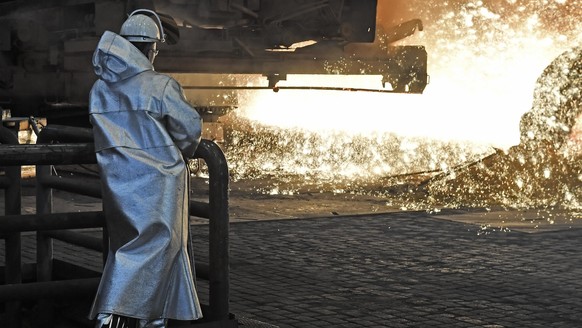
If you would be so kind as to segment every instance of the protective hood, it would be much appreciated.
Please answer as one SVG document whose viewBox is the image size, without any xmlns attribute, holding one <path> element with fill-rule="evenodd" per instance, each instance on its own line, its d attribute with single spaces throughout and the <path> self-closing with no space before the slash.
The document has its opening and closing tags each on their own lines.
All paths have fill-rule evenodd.
<svg viewBox="0 0 582 328">
<path fill-rule="evenodd" d="M 153 70 L 153 66 L 145 55 L 141 52 L 127 40 L 118 34 L 108 31 L 106 31 L 102 36 L 93 55 L 93 64 L 96 75 L 105 82 L 112 83 L 120 81 L 136 75 L 147 70 Z"/>
</svg>

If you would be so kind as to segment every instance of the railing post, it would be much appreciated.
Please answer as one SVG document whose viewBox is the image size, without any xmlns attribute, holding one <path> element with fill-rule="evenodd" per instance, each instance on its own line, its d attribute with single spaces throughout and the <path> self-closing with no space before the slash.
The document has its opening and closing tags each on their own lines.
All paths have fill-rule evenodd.
<svg viewBox="0 0 582 328">
<path fill-rule="evenodd" d="M 204 159 L 208 167 L 209 173 L 209 206 L 210 210 L 209 233 L 209 282 L 209 302 L 210 312 L 208 316 L 211 320 L 219 320 L 228 319 L 229 315 L 229 302 L 230 298 L 229 291 L 230 282 L 229 273 L 230 275 L 229 260 L 230 255 L 229 246 L 229 223 L 228 200 L 228 187 L 229 179 L 227 162 L 223 152 L 216 143 L 206 140 L 202 140 L 195 155 Z"/>
<path fill-rule="evenodd" d="M 37 281 L 50 281 L 52 277 L 52 271 L 53 249 L 51 237 L 46 237 L 42 232 L 37 232 Z M 36 185 L 37 190 L 36 197 L 36 214 L 48 214 L 52 213 L 53 207 L 53 193 L 51 188 L 43 186 L 42 181 L 43 177 L 50 176 L 51 174 L 51 165 L 39 165 L 36 169 L 37 180 Z"/>
<path fill-rule="evenodd" d="M 53 262 L 53 240 L 42 231 L 37 231 L 36 236 L 36 272 L 37 282 L 47 282 L 52 280 Z M 46 187 L 43 183 L 43 179 L 50 177 L 52 169 L 52 165 L 36 165 L 36 214 L 50 214 L 53 210 L 53 193 L 52 188 Z M 38 304 L 39 310 L 39 318 L 42 324 L 48 327 L 52 327 L 53 323 L 53 307 L 50 301 L 40 299 Z M 37 144 L 43 144 L 49 142 L 43 129 L 37 139 Z"/>
<path fill-rule="evenodd" d="M 11 233 L 5 236 L 5 247 L 6 251 L 5 262 L 5 280 L 7 284 L 18 284 L 22 282 L 21 237 L 21 233 Z M 6 175 L 10 182 L 5 190 L 5 215 L 21 215 L 21 166 L 10 166 L 5 169 Z M 21 327 L 21 323 L 20 302 L 15 302 L 6 303 L 7 325 L 11 328 L 17 328 Z M 6 128 L 0 126 L 0 143 L 5 144 L 18 144 L 18 137 Z"/>
</svg>

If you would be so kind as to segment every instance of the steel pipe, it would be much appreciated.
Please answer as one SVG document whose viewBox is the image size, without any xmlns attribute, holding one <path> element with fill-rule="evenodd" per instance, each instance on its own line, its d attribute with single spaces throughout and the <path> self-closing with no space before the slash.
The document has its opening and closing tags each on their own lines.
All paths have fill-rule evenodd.
<svg viewBox="0 0 582 328">
<path fill-rule="evenodd" d="M 105 223 L 103 212 L 78 212 L 74 213 L 64 213 L 42 214 L 18 215 L 12 215 L 0 217 L 0 222 L 3 232 L 45 231 L 50 230 L 77 229 L 103 227 Z"/>
<path fill-rule="evenodd" d="M 0 146 L 0 165 L 8 166 L 15 165 L 39 165 L 58 164 L 62 165 L 69 164 L 75 164 L 92 163 L 96 162 L 94 145 L 89 143 L 82 143 L 80 144 L 53 144 L 49 145 L 41 144 L 13 145 L 4 145 Z"/>
<path fill-rule="evenodd" d="M 73 232 L 65 230 L 57 230 L 53 231 L 48 231 L 45 235 L 51 238 L 59 240 L 74 245 L 83 247 L 94 251 L 103 252 L 104 246 L 102 238 L 94 237 L 84 234 L 77 232 Z"/>
<path fill-rule="evenodd" d="M 10 284 L 0 286 L 0 302 L 46 299 L 68 299 L 81 296 L 89 296 L 96 292 L 100 278 L 89 278 L 85 279 L 79 279 L 44 282 L 38 282 L 19 284 Z"/>
<path fill-rule="evenodd" d="M 206 219 L 210 218 L 211 214 L 210 213 L 210 207 L 209 203 L 205 202 L 194 201 L 190 201 L 189 206 L 189 212 L 190 216 L 195 216 L 201 218 L 206 218 Z"/>
<path fill-rule="evenodd" d="M 229 223 L 228 200 L 228 187 L 229 181 L 227 161 L 222 151 L 217 144 L 208 140 L 202 140 L 195 153 L 195 157 L 204 159 L 208 167 L 209 173 L 209 207 L 210 211 L 209 232 L 209 272 L 211 273 L 209 277 L 209 301 L 210 313 L 206 316 L 212 320 L 218 320 L 228 318 L 229 312 L 229 287 L 230 283 L 229 274 L 229 259 L 230 255 L 229 244 Z"/>
<path fill-rule="evenodd" d="M 21 255 L 22 247 L 21 236 L 19 232 L 15 232 L 4 235 L 6 252 L 5 257 L 5 263 L 4 278 L 6 283 L 22 283 L 22 264 Z M 8 166 L 5 170 L 5 175 L 2 179 L 2 186 L 5 190 L 5 215 L 21 215 L 21 165 L 16 166 Z M 20 326 L 20 320 L 21 314 L 19 302 L 8 302 L 5 310 L 8 318 L 7 322 L 7 326 L 17 328 Z M 0 126 L 0 144 L 16 145 L 19 143 L 17 135 L 5 127 Z"/>
<path fill-rule="evenodd" d="M 102 194 L 100 182 L 96 180 L 92 182 L 84 181 L 83 183 L 79 183 L 79 180 L 74 178 L 69 178 L 50 175 L 42 175 L 37 178 L 42 185 L 46 188 L 58 189 L 59 190 L 66 191 L 78 194 L 97 198 L 101 198 Z"/>
<path fill-rule="evenodd" d="M 83 128 L 52 124 L 45 127 L 43 129 L 37 140 L 37 143 L 42 144 L 58 140 L 59 142 L 74 143 L 93 143 L 93 134 L 92 129 L 88 128 Z"/>
</svg>

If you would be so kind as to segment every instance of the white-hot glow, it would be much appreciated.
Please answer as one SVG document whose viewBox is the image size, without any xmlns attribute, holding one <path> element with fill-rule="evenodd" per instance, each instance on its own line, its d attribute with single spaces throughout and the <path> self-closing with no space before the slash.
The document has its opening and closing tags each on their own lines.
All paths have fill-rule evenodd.
<svg viewBox="0 0 582 328">
<path fill-rule="evenodd" d="M 464 141 L 508 147 L 519 143 L 519 122 L 521 115 L 530 109 L 535 81 L 545 67 L 561 52 L 582 42 L 582 24 L 579 20 L 570 30 L 557 32 L 542 23 L 537 11 L 540 5 L 532 2 L 520 5 L 510 13 L 498 1 L 490 4 L 479 1 L 471 1 L 461 6 L 445 10 L 448 4 L 429 5 L 424 1 L 411 1 L 410 8 L 425 8 L 417 11 L 425 22 L 425 30 L 408 39 L 407 43 L 425 45 L 429 56 L 430 83 L 422 95 L 374 93 L 366 92 L 281 90 L 278 94 L 271 91 L 257 92 L 241 105 L 240 115 L 271 126 L 320 132 L 337 131 L 360 134 L 390 132 L 405 136 L 422 136 L 434 139 Z M 381 89 L 381 77 L 343 76 L 289 76 L 287 81 L 280 82 L 279 86 L 335 86 Z"/>
</svg>

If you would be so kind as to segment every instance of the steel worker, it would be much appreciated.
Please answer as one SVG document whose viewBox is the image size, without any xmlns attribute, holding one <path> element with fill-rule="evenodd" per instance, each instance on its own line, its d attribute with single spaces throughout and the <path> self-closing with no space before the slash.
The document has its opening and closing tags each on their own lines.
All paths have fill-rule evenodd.
<svg viewBox="0 0 582 328">
<path fill-rule="evenodd" d="M 154 71 L 153 63 L 157 52 L 157 42 L 164 42 L 163 29 L 159 17 L 152 11 L 141 9 L 132 13 L 124 23 L 119 34 L 107 31 L 102 36 L 93 56 L 93 67 L 98 78 L 90 92 L 90 119 L 93 126 L 96 153 L 102 182 L 103 204 L 109 236 L 109 253 L 98 290 L 90 314 L 91 319 L 96 318 L 96 327 L 166 327 L 168 319 L 195 320 L 202 316 L 187 247 L 189 226 L 188 205 L 188 170 L 185 159 L 192 157 L 200 141 L 202 123 L 199 114 L 185 99 L 181 86 L 171 77 Z M 150 15 L 157 18 L 157 25 Z"/>
</svg>

